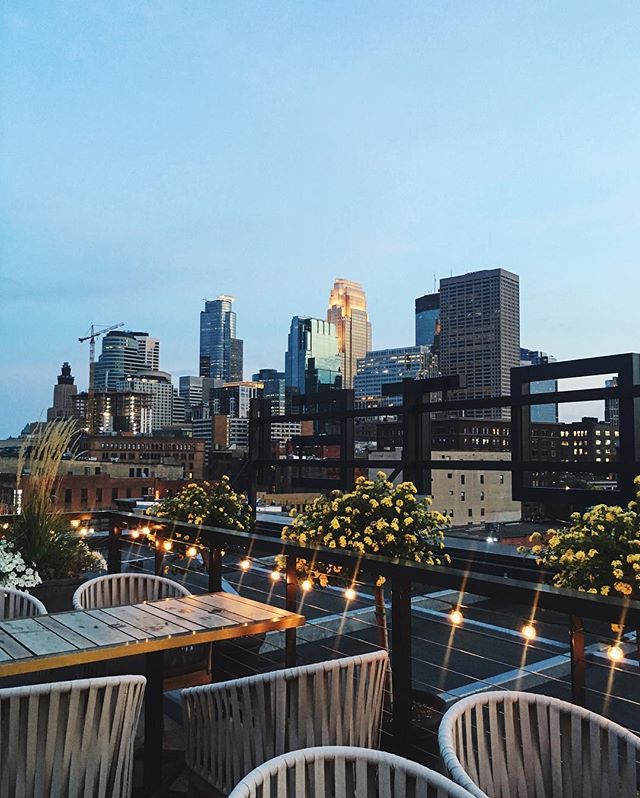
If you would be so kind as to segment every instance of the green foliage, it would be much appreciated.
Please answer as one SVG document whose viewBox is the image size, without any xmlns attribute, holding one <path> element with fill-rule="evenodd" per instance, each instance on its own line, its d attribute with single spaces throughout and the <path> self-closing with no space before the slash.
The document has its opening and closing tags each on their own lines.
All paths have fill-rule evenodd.
<svg viewBox="0 0 640 798">
<path fill-rule="evenodd" d="M 303 543 L 355 551 L 363 555 L 376 554 L 434 565 L 449 563 L 449 557 L 444 552 L 444 530 L 450 521 L 439 512 L 431 510 L 431 498 L 417 499 L 415 486 L 409 481 L 395 486 L 381 470 L 374 481 L 359 477 L 352 492 L 344 493 L 337 491 L 317 499 L 301 513 L 294 517 L 292 525 L 283 528 L 282 538 Z M 298 569 L 325 586 L 330 574 L 342 573 L 342 567 L 298 560 Z M 384 580 L 380 577 L 377 584 L 382 584 Z"/>
<path fill-rule="evenodd" d="M 640 600 L 640 519 L 637 502 L 630 502 L 627 508 L 599 504 L 583 514 L 573 513 L 569 528 L 555 530 L 550 528 L 544 535 L 535 532 L 529 540 L 533 545 L 530 550 L 536 557 L 538 563 L 557 571 L 552 582 L 559 587 L 567 587 L 595 594 L 626 596 Z M 635 480 L 640 499 L 640 477 Z"/>
<path fill-rule="evenodd" d="M 219 482 L 189 483 L 175 497 L 167 497 L 149 507 L 145 513 L 150 516 L 191 523 L 197 526 L 211 526 L 246 532 L 251 531 L 252 521 L 251 507 L 247 504 L 246 495 L 237 493 L 231 488 L 228 476 L 223 476 Z M 198 532 L 190 533 L 176 532 L 175 537 L 186 542 L 197 542 L 199 536 Z"/>
</svg>

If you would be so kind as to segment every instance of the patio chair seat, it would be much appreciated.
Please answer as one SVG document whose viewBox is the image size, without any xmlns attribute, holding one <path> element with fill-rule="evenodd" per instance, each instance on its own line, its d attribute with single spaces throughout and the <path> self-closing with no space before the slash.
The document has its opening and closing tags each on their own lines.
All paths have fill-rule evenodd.
<svg viewBox="0 0 640 798">
<path fill-rule="evenodd" d="M 182 691 L 185 726 L 185 760 L 191 774 L 195 774 L 194 792 L 200 779 L 226 796 L 244 776 L 259 765 L 282 753 L 313 745 L 351 745 L 374 748 L 378 746 L 388 655 L 385 650 L 372 653 L 271 672 Z"/>
<path fill-rule="evenodd" d="M 392 754 L 356 747 L 324 746 L 301 750 L 281 755 L 260 766 L 242 780 L 228 798 L 457 798 L 470 798 L 469 793 L 442 775 L 414 762 Z"/>
<path fill-rule="evenodd" d="M 637 798 L 640 787 L 640 738 L 624 728 L 595 713 L 556 698 L 515 691 L 492 692 L 469 697 L 453 705 L 444 715 L 439 730 L 439 746 L 444 763 L 451 778 L 477 798 Z"/>
<path fill-rule="evenodd" d="M 0 690 L 0 796 L 31 798 L 126 798 L 131 795 L 134 736 L 140 713 L 146 680 L 141 675 L 82 680 Z"/>
<path fill-rule="evenodd" d="M 24 617 L 30 617 L 47 614 L 47 609 L 40 600 L 26 592 L 10 588 L 0 588 L 0 619 L 5 620 Z"/>
</svg>

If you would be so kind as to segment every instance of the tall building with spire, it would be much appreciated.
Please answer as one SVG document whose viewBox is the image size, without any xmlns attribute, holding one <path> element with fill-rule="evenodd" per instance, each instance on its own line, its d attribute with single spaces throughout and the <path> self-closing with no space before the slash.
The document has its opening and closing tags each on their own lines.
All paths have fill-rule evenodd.
<svg viewBox="0 0 640 798">
<path fill-rule="evenodd" d="M 372 348 L 372 337 L 371 324 L 368 316 L 365 292 L 360 284 L 343 278 L 337 278 L 331 290 L 327 318 L 335 327 L 336 331 L 341 362 L 342 382 L 343 388 L 353 388 L 355 377 L 357 373 L 357 360 L 364 357 Z"/>
<path fill-rule="evenodd" d="M 205 308 L 200 314 L 200 361 L 199 372 L 200 376 L 227 382 L 243 381 L 243 341 L 236 337 L 236 313 L 232 310 L 234 297 L 222 294 L 217 299 L 205 302 Z"/>
<path fill-rule="evenodd" d="M 74 408 L 73 397 L 77 395 L 77 388 L 74 382 L 74 378 L 71 373 L 71 368 L 68 362 L 63 362 L 60 375 L 57 378 L 57 383 L 54 387 L 53 392 L 53 406 L 47 410 L 47 420 L 49 421 L 61 418 L 69 418 L 74 416 Z"/>
</svg>

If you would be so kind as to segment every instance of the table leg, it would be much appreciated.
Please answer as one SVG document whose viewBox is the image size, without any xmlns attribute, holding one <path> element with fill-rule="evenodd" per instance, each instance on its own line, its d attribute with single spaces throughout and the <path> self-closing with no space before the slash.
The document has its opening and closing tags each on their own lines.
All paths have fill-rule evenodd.
<svg viewBox="0 0 640 798">
<path fill-rule="evenodd" d="M 147 683 L 145 693 L 144 763 L 144 786 L 146 794 L 154 794 L 162 785 L 163 743 L 163 651 L 146 653 L 146 673 Z"/>
</svg>

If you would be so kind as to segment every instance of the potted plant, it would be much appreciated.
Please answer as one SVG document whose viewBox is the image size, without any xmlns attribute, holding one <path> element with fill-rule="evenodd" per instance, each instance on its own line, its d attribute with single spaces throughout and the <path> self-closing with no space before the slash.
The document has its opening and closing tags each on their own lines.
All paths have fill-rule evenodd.
<svg viewBox="0 0 640 798">
<path fill-rule="evenodd" d="M 158 518 L 190 523 L 196 527 L 207 526 L 219 527 L 244 532 L 251 532 L 252 522 L 251 508 L 247 503 L 246 496 L 233 490 L 228 476 L 224 475 L 218 482 L 189 483 L 174 496 L 166 497 L 147 508 L 146 514 Z M 189 548 L 198 546 L 201 537 L 199 528 L 191 532 L 173 531 L 170 536 L 183 545 L 171 551 L 175 556 L 184 557 Z M 208 548 L 198 550 L 208 565 Z"/>
<path fill-rule="evenodd" d="M 55 508 L 54 499 L 63 455 L 68 451 L 76 432 L 75 420 L 59 420 L 44 424 L 39 424 L 34 432 L 25 439 L 20 451 L 17 474 L 17 485 L 23 489 L 20 512 L 6 533 L 12 548 L 39 577 L 39 582 L 30 591 L 42 601 L 50 612 L 71 609 L 72 594 L 88 572 L 106 571 L 106 563 L 101 554 L 92 550 L 81 538 L 64 515 Z"/>
<path fill-rule="evenodd" d="M 598 504 L 583 513 L 573 513 L 569 527 L 548 530 L 544 533 L 534 532 L 529 539 L 532 544 L 531 549 L 520 549 L 536 555 L 536 562 L 554 571 L 553 585 L 598 595 L 623 597 L 640 601 L 640 515 L 638 511 L 638 502 L 632 501 L 626 507 Z M 618 642 L 624 630 L 620 625 L 613 624 L 612 629 L 618 636 Z M 640 499 L 640 476 L 635 481 L 638 499 Z M 637 635 L 638 645 L 638 657 L 640 660 L 640 635 Z"/>
<path fill-rule="evenodd" d="M 432 500 L 428 497 L 418 499 L 416 487 L 410 481 L 396 485 L 387 479 L 385 472 L 379 471 L 374 480 L 358 477 L 353 491 L 345 493 L 337 490 L 318 498 L 300 514 L 293 513 L 293 523 L 283 528 L 282 539 L 308 544 L 354 551 L 362 555 L 373 554 L 433 565 L 444 565 L 450 562 L 449 555 L 444 552 L 444 530 L 449 526 L 449 518 L 431 508 Z M 297 559 L 296 569 L 308 590 L 315 583 L 323 587 L 336 578 L 351 591 L 357 575 L 341 566 L 322 563 L 314 559 L 310 561 Z M 418 728 L 414 727 L 415 733 L 426 732 L 439 720 L 442 702 L 437 695 L 414 691 L 413 717 Z M 375 614 L 379 645 L 388 649 L 388 635 L 383 576 L 374 577 Z M 277 558 L 279 567 L 284 567 L 283 559 Z M 427 728 L 424 721 L 428 717 L 432 719 Z"/>
<path fill-rule="evenodd" d="M 4 536 L 0 540 L 0 588 L 9 588 L 18 589 L 31 588 L 41 583 L 41 579 L 38 573 L 31 566 L 27 565 L 21 555 Z"/>
</svg>

